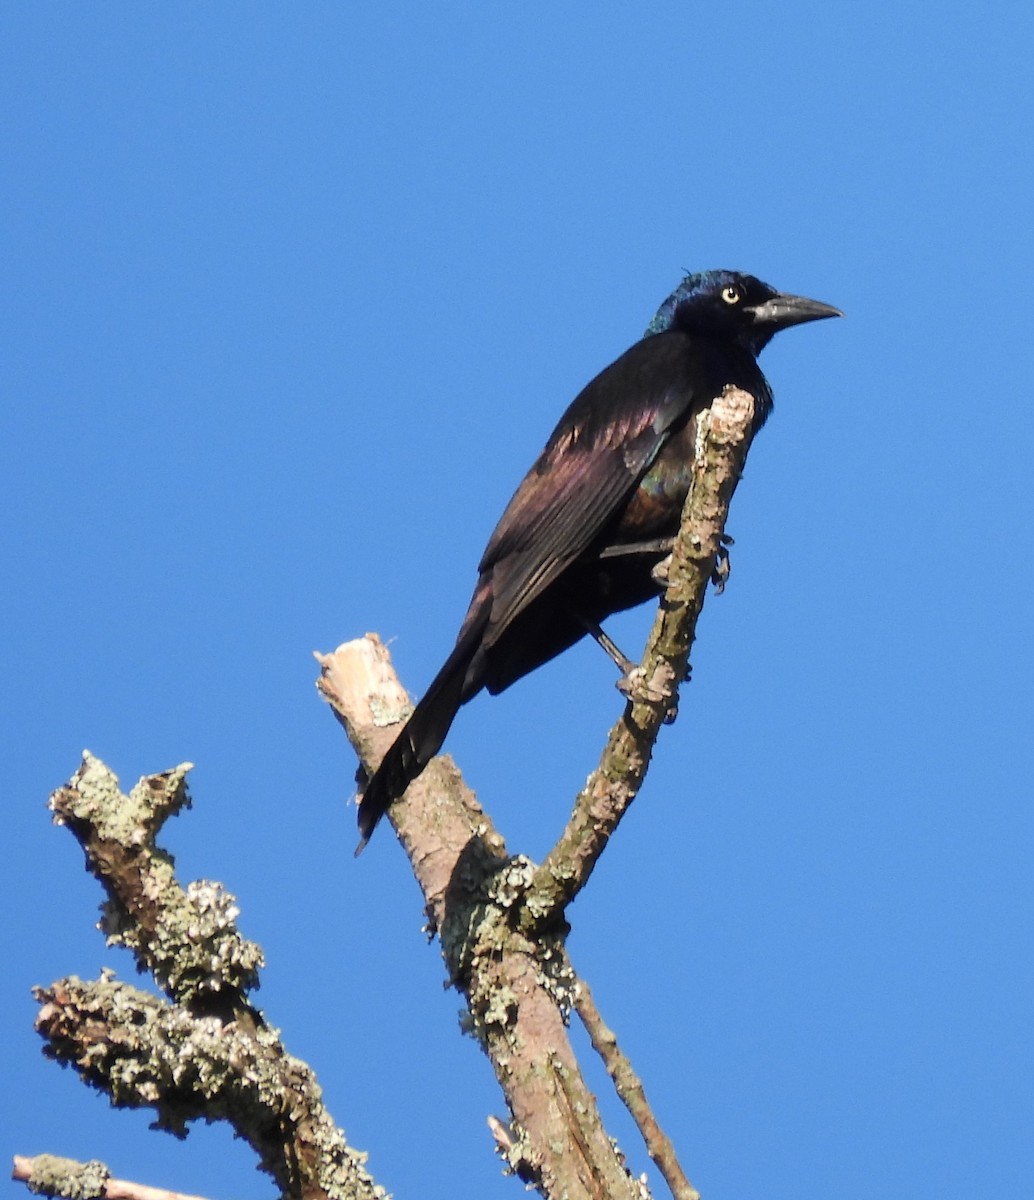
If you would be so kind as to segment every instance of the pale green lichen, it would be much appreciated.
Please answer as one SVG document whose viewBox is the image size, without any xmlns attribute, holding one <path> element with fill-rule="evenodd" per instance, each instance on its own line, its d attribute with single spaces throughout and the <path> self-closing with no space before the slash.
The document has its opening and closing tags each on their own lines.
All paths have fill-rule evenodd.
<svg viewBox="0 0 1034 1200">
<path fill-rule="evenodd" d="M 238 934 L 234 924 L 239 912 L 234 895 L 217 882 L 200 880 L 182 890 L 169 869 L 167 875 L 160 863 L 151 862 L 150 881 L 158 891 L 155 900 L 162 912 L 161 920 L 144 931 L 118 900 L 108 900 L 102 907 L 101 927 L 110 945 L 121 945 L 131 950 L 149 967 L 161 988 L 185 1003 L 200 997 L 234 990 L 244 995 L 259 985 L 258 970 L 265 964 L 260 946 Z"/>
<path fill-rule="evenodd" d="M 542 936 L 540 940 L 536 960 L 538 965 L 537 980 L 551 996 L 559 1009 L 563 1022 L 567 1024 L 577 996 L 578 978 L 569 961 L 562 939 Z"/>
<path fill-rule="evenodd" d="M 524 855 L 518 855 L 511 858 L 507 864 L 491 876 L 487 889 L 488 900 L 504 909 L 511 908 L 520 901 L 527 891 L 537 869 L 535 864 Z"/>
<path fill-rule="evenodd" d="M 408 718 L 413 710 L 413 705 L 407 702 L 401 703 L 389 703 L 382 697 L 372 693 L 368 698 L 370 712 L 374 725 L 378 727 L 385 727 L 400 723 Z"/>
<path fill-rule="evenodd" d="M 68 787 L 60 790 L 51 801 L 51 810 L 56 810 L 57 795 L 71 814 L 91 824 L 101 836 L 127 846 L 144 844 L 148 839 L 148 833 L 158 827 L 169 816 L 191 803 L 185 780 L 193 764 L 184 763 L 166 772 L 142 778 L 127 796 L 120 791 L 118 776 L 90 751 L 85 749 L 81 766 Z M 55 821 L 62 823 L 62 817 L 55 814 Z"/>
<path fill-rule="evenodd" d="M 108 892 L 100 923 L 109 943 L 127 947 L 177 1004 L 119 982 L 109 970 L 93 983 L 71 977 L 35 994 L 42 1003 L 36 1026 L 47 1042 L 47 1055 L 77 1070 L 85 1082 L 108 1094 L 115 1106 L 154 1109 L 157 1127 L 182 1137 L 193 1120 L 225 1120 L 258 1151 L 264 1167 L 292 1194 L 296 1183 L 326 1196 L 377 1199 L 388 1195 L 365 1170 L 366 1155 L 350 1147 L 324 1108 L 316 1077 L 304 1063 L 286 1053 L 278 1033 L 243 997 L 257 985 L 263 951 L 236 931 L 239 910 L 235 897 L 218 883 L 201 879 L 182 888 L 175 879 L 173 858 L 152 843 L 164 820 L 190 802 L 185 782 L 188 764 L 140 780 L 127 796 L 120 791 L 116 775 L 87 751 L 77 774 L 50 802 L 57 822 L 68 824 L 86 851 L 89 866 Z M 80 1195 L 62 1184 L 61 1195 Z"/>
<path fill-rule="evenodd" d="M 365 1170 L 366 1155 L 351 1148 L 322 1105 L 320 1090 L 309 1066 L 285 1052 L 276 1029 L 262 1022 L 226 1022 L 214 1016 L 196 1016 L 146 992 L 112 980 L 84 982 L 72 976 L 38 997 L 45 1002 L 37 1024 L 49 1041 L 49 1054 L 77 1070 L 86 1082 L 108 1093 L 116 1107 L 154 1108 L 158 1127 L 183 1138 L 191 1121 L 225 1119 L 257 1149 L 265 1149 L 271 1117 L 287 1136 L 304 1129 L 305 1144 L 317 1152 L 320 1191 L 331 1197 L 384 1197 L 386 1193 Z M 104 1036 L 103 1029 L 117 1031 L 117 1036 Z"/>
<path fill-rule="evenodd" d="M 505 1027 L 513 1024 L 518 1010 L 518 998 L 514 990 L 506 986 L 501 986 L 493 989 L 479 1015 L 480 1023 L 484 1026 L 496 1026 Z"/>
<path fill-rule="evenodd" d="M 31 1193 L 71 1200 L 95 1200 L 103 1196 L 111 1174 L 107 1166 L 98 1160 L 84 1162 L 42 1153 L 34 1158 L 31 1174 L 25 1184 Z"/>
<path fill-rule="evenodd" d="M 530 1188 L 540 1185 L 541 1179 L 541 1166 L 533 1144 L 525 1129 L 514 1120 L 504 1126 L 499 1121 L 492 1127 L 495 1139 L 497 1152 L 504 1163 L 503 1175 L 516 1175 Z"/>
<path fill-rule="evenodd" d="M 185 780 L 191 764 L 182 764 L 169 771 L 142 778 L 127 796 L 119 790 L 117 775 L 86 750 L 81 766 L 69 785 L 55 793 L 50 802 L 57 821 L 68 821 L 87 852 L 91 868 L 109 894 L 101 910 L 101 929 L 110 944 L 128 948 L 171 996 L 188 1003 L 201 997 L 235 991 L 243 995 L 258 985 L 258 969 L 264 964 L 260 947 L 238 935 L 234 924 L 239 912 L 234 897 L 218 884 L 200 880 L 183 890 L 175 878 L 173 857 L 154 845 L 153 838 L 165 820 L 190 802 Z"/>
</svg>

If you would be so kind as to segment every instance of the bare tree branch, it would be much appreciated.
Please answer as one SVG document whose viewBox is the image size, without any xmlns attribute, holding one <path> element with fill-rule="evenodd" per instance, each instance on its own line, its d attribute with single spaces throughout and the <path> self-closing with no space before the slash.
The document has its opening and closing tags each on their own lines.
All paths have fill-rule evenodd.
<svg viewBox="0 0 1034 1200">
<path fill-rule="evenodd" d="M 602 1059 L 619 1095 L 642 1134 L 647 1150 L 666 1182 L 675 1200 L 701 1200 L 700 1195 L 685 1176 L 670 1139 L 661 1128 L 647 1100 L 642 1083 L 628 1059 L 618 1046 L 616 1035 L 604 1022 L 587 983 L 579 978 L 577 985 L 575 1006 L 594 1048 Z"/>
</svg>

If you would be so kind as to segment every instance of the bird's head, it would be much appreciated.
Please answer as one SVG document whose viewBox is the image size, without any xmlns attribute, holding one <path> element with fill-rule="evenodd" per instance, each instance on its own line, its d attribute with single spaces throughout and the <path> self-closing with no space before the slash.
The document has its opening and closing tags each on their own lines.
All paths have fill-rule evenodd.
<svg viewBox="0 0 1034 1200">
<path fill-rule="evenodd" d="M 729 337 L 756 356 L 777 331 L 803 322 L 843 315 L 837 308 L 800 296 L 779 292 L 751 275 L 725 270 L 713 270 L 686 276 L 661 305 L 646 331 L 646 337 L 674 328 Z"/>
</svg>

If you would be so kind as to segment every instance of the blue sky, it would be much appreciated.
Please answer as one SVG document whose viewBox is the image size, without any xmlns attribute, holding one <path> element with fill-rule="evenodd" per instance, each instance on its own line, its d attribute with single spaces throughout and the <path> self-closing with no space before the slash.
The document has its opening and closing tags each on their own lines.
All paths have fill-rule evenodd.
<svg viewBox="0 0 1034 1200">
<path fill-rule="evenodd" d="M 405 683 L 419 692 L 447 653 L 470 594 L 480 550 L 511 492 L 575 392 L 635 339 L 683 269 L 730 266 L 840 306 L 849 318 L 784 333 L 762 356 L 777 402 L 732 509 L 733 573 L 726 595 L 708 600 L 678 723 L 663 732 L 647 786 L 572 915 L 571 954 L 629 1053 L 704 1200 L 1030 1195 L 1032 1090 L 1030 513 L 1031 33 L 1029 6 L 760 4 L 438 6 L 52 4 L 10 6 L 3 20 L 5 341 L 0 435 L 5 652 L 3 798 L 9 836 L 1 1019 L 7 1089 L 3 1150 L 103 1158 L 118 1175 L 220 1198 L 274 1194 L 224 1129 L 196 1129 L 184 1144 L 148 1131 L 146 1115 L 120 1113 L 40 1057 L 29 987 L 69 973 L 134 972 L 94 931 L 98 893 L 70 836 L 50 826 L 44 803 L 90 747 L 131 785 L 139 775 L 193 760 L 194 808 L 165 831 L 183 878 L 217 877 L 240 898 L 242 929 L 269 957 L 258 1002 L 319 1074 L 332 1112 L 397 1197 L 517 1196 L 491 1154 L 484 1116 L 504 1111 L 487 1063 L 460 1033 L 436 949 L 424 943 L 418 892 L 387 829 L 353 862 L 352 753 L 314 690 L 311 654 L 374 628 L 391 643 Z M 516 852 L 545 853 L 621 707 L 608 661 L 590 644 L 459 717 L 448 744 Z M 590 1078 L 636 1171 L 651 1168 L 588 1050 Z M 638 653 L 649 612 L 613 622 L 618 643 Z"/>
</svg>

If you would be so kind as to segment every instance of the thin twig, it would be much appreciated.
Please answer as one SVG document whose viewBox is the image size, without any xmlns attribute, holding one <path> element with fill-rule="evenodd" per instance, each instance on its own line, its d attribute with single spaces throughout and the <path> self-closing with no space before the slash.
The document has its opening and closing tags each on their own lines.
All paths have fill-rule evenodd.
<svg viewBox="0 0 1034 1200">
<path fill-rule="evenodd" d="M 661 1128 L 647 1100 L 642 1083 L 627 1057 L 618 1046 L 616 1035 L 604 1022 L 587 983 L 579 977 L 575 1000 L 575 1007 L 595 1049 L 602 1059 L 618 1095 L 628 1110 L 641 1133 L 647 1150 L 667 1184 L 675 1200 L 700 1200 L 700 1195 L 687 1179 L 679 1162 L 672 1142 Z"/>
<path fill-rule="evenodd" d="M 95 1161 L 84 1163 L 76 1160 L 43 1154 L 34 1157 L 14 1156 L 12 1175 L 13 1180 L 26 1183 L 33 1192 L 55 1197 L 81 1197 L 88 1195 L 103 1200 L 205 1200 L 196 1196 L 111 1177 L 104 1165 Z"/>
</svg>

